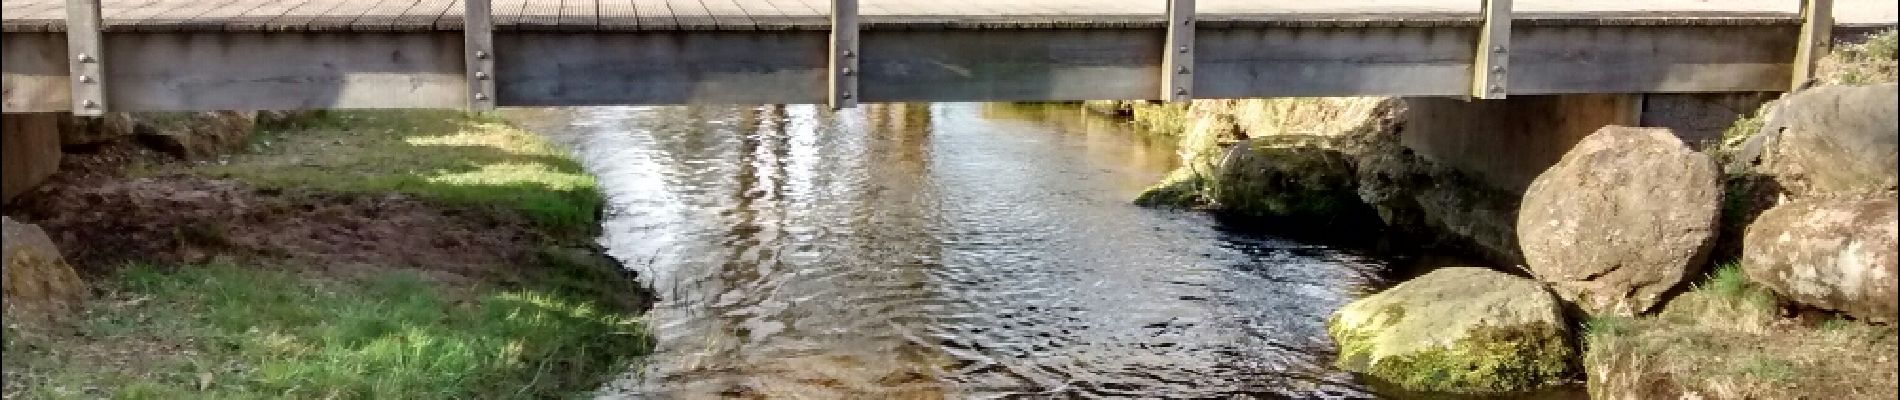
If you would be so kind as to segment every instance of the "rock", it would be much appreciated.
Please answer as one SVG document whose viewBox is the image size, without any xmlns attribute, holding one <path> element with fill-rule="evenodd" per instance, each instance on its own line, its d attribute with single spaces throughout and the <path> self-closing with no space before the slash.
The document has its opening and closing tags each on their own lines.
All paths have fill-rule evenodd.
<svg viewBox="0 0 1900 400">
<path fill-rule="evenodd" d="M 42 321 L 59 319 L 74 310 L 86 296 L 87 289 L 71 266 L 65 262 L 58 249 L 41 229 L 35 225 L 17 222 L 7 217 L 0 217 L 0 258 L 4 258 L 4 269 L 0 274 L 3 280 L 5 312 L 10 321 Z"/>
<path fill-rule="evenodd" d="M 257 117 L 255 113 L 230 111 L 213 111 L 189 113 L 150 113 L 138 114 L 133 117 L 138 135 L 147 138 L 156 149 L 190 160 L 199 160 L 209 158 L 241 147 L 254 131 Z"/>
<path fill-rule="evenodd" d="M 110 113 L 98 118 L 76 117 L 64 119 L 64 125 L 61 130 L 61 140 L 63 146 L 81 146 L 92 145 L 116 141 L 129 138 L 137 134 L 137 122 L 131 113 Z"/>
<path fill-rule="evenodd" d="M 1711 247 L 1722 199 L 1719 173 L 1711 156 L 1691 150 L 1669 130 L 1612 126 L 1586 137 L 1556 164 L 1535 179 L 1523 197 L 1516 225 L 1519 241 L 1528 266 L 1537 279 L 1550 283 L 1558 295 L 1592 314 L 1631 316 L 1652 309 L 1665 293 L 1697 273 Z"/>
<path fill-rule="evenodd" d="M 1288 135 L 1240 140 L 1216 166 L 1217 184 L 1210 187 L 1210 196 L 1219 208 L 1247 216 L 1304 219 L 1327 221 L 1361 221 L 1357 226 L 1377 226 L 1377 219 L 1358 197 L 1354 165 L 1350 156 L 1328 145 L 1312 143 L 1295 143 Z"/>
<path fill-rule="evenodd" d="M 1900 86 L 1889 84 L 1868 86 L 1835 86 L 1821 87 L 1796 93 L 1781 101 L 1780 108 L 1764 122 L 1764 130 L 1775 136 L 1769 139 L 1770 150 L 1765 158 L 1766 169 L 1780 180 L 1782 186 L 1797 194 L 1850 192 L 1859 193 L 1892 190 L 1900 180 L 1900 120 L 1895 117 L 1900 114 Z"/>
<path fill-rule="evenodd" d="M 1328 332 L 1339 345 L 1338 366 L 1375 377 L 1409 390 L 1460 393 L 1521 392 L 1559 383 L 1574 372 L 1572 358 L 1575 354 L 1560 303 L 1537 282 L 1486 269 L 1471 267 L 1445 267 L 1351 303 L 1335 312 L 1328 322 Z"/>
<path fill-rule="evenodd" d="M 1838 311 L 1864 319 L 1889 322 L 1900 320 L 1900 261 L 1900 222 L 1896 210 L 1900 203 L 1892 194 L 1870 198 L 1798 200 L 1769 209 L 1749 226 L 1744 240 L 1743 269 L 1748 278 L 1769 288 L 1782 297 L 1797 303 Z"/>
<path fill-rule="evenodd" d="M 57 170 L 63 154 L 60 147 L 60 119 L 67 118 L 66 114 L 46 113 L 8 114 L 4 119 L 0 119 L 0 154 L 0 185 L 0 203 L 10 202 L 17 196 L 42 183 Z"/>
</svg>

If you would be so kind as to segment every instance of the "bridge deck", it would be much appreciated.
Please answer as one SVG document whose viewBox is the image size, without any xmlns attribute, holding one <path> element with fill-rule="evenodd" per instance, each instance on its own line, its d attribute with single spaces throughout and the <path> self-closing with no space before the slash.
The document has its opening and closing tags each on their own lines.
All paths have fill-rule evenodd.
<svg viewBox="0 0 1900 400">
<path fill-rule="evenodd" d="M 102 6 L 107 31 L 134 32 L 215 31 L 331 31 L 376 32 L 460 30 L 463 7 L 458 0 L 104 0 Z M 495 0 L 492 6 L 498 30 L 599 31 L 699 30 L 828 30 L 829 0 Z M 1165 1 L 1037 0 L 864 0 L 861 12 L 864 29 L 997 28 L 1146 28 L 1160 25 Z M 1207 27 L 1283 26 L 1287 25 L 1466 26 L 1478 23 L 1478 0 L 1380 0 L 1337 2 L 1201 0 L 1196 17 Z M 1734 0 L 1613 0 L 1607 1 L 1523 0 L 1515 7 L 1522 24 L 1707 25 L 1781 24 L 1793 22 L 1798 1 Z M 4 0 L 5 32 L 63 32 L 64 0 Z M 1837 8 L 1837 21 L 1843 25 L 1892 23 L 1893 1 L 1843 0 Z"/>
</svg>

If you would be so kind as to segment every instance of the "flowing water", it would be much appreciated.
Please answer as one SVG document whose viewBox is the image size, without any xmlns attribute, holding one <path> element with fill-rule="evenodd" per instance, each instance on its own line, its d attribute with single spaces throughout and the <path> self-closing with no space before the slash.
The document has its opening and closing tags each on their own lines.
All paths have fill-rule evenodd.
<svg viewBox="0 0 1900 400">
<path fill-rule="evenodd" d="M 793 398 L 1195 397 L 1364 397 L 1368 392 L 1352 376 L 1329 367 L 1334 352 L 1322 325 L 1327 314 L 1363 290 L 1384 284 L 1382 261 L 1327 247 L 1234 231 L 1202 213 L 1136 208 L 1128 200 L 1174 166 L 1178 157 L 1167 139 L 1147 137 L 1121 124 L 1063 108 L 971 104 L 875 105 L 837 113 L 813 106 L 605 108 L 564 110 L 553 118 L 528 118 L 527 125 L 572 141 L 599 179 L 611 202 L 603 242 L 662 296 L 648 318 L 658 346 L 649 363 L 603 391 L 606 397 L 661 398 L 752 397 Z"/>
</svg>

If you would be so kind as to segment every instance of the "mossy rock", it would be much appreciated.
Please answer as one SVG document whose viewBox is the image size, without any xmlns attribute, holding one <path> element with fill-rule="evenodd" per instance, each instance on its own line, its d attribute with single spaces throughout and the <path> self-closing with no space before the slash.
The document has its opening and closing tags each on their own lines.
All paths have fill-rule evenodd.
<svg viewBox="0 0 1900 400">
<path fill-rule="evenodd" d="M 1449 266 L 1352 303 L 1335 312 L 1328 322 L 1328 331 L 1339 346 L 1338 366 L 1411 391 L 1474 394 L 1525 392 L 1556 385 L 1575 374 L 1575 352 L 1560 304 L 1550 293 L 1533 281 L 1482 268 Z"/>
</svg>

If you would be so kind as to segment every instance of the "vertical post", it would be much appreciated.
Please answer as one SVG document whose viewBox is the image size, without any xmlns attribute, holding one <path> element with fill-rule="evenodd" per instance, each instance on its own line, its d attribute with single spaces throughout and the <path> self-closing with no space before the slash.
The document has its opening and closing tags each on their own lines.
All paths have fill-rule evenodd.
<svg viewBox="0 0 1900 400">
<path fill-rule="evenodd" d="M 494 74 L 493 27 L 490 0 L 465 0 L 464 26 L 466 78 L 468 90 L 468 107 L 470 111 L 484 111 L 493 110 L 496 105 L 496 87 Z"/>
<path fill-rule="evenodd" d="M 1166 47 L 1163 51 L 1161 89 L 1161 98 L 1173 102 L 1184 102 L 1193 99 L 1194 36 L 1195 30 L 1193 23 L 1195 10 L 1195 0 L 1167 0 Z"/>
<path fill-rule="evenodd" d="M 831 19 L 832 23 L 828 88 L 828 105 L 834 110 L 857 107 L 859 97 L 858 84 L 859 48 L 858 0 L 832 0 Z"/>
<path fill-rule="evenodd" d="M 1827 53 L 1831 39 L 1833 20 L 1832 16 L 1833 0 L 1802 0 L 1800 13 L 1804 22 L 1801 28 L 1798 46 L 1793 64 L 1793 75 L 1789 91 L 1800 90 L 1813 80 L 1818 59 Z"/>
<path fill-rule="evenodd" d="M 1512 0 L 1482 0 L 1482 23 L 1472 69 L 1472 77 L 1471 96 L 1481 99 L 1501 99 L 1506 97 L 1507 93 L 1511 28 L 1512 24 Z"/>
<path fill-rule="evenodd" d="M 69 76 L 72 81 L 71 97 L 73 114 L 81 116 L 102 116 L 107 109 L 106 101 L 104 64 L 105 60 L 102 42 L 100 0 L 67 0 L 66 34 L 68 45 Z"/>
</svg>

